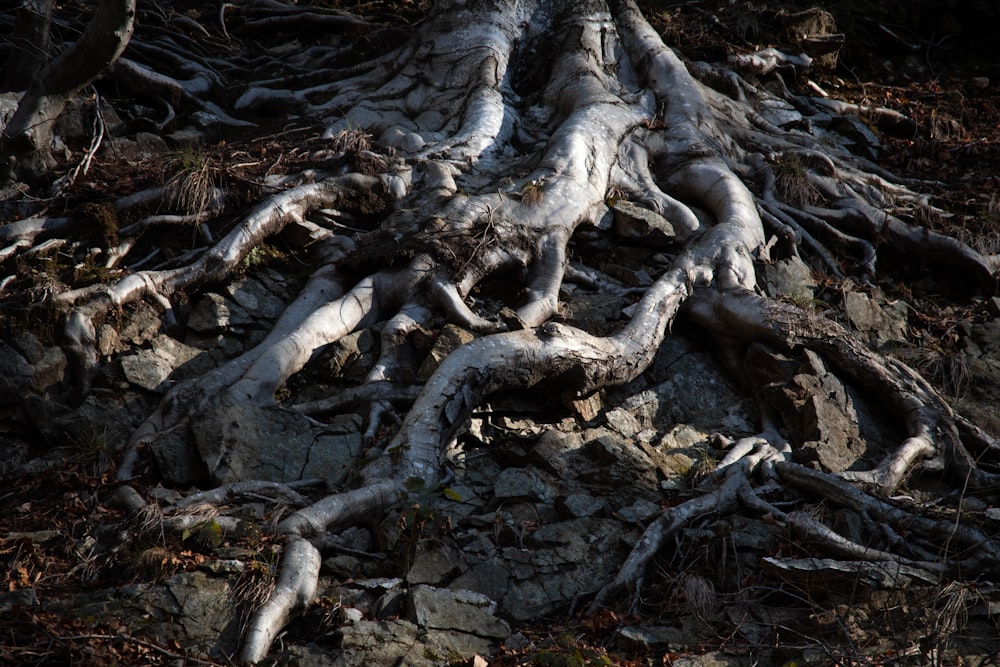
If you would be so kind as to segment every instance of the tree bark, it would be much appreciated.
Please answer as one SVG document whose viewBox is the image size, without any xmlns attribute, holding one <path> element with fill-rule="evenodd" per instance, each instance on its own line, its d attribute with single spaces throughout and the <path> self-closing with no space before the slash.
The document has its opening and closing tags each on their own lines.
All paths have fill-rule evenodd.
<svg viewBox="0 0 1000 667">
<path fill-rule="evenodd" d="M 52 61 L 33 78 L 13 115 L 0 136 L 0 177 L 8 184 L 22 178 L 35 179 L 51 171 L 54 165 L 51 149 L 54 124 L 70 100 L 105 70 L 122 54 L 132 35 L 136 8 L 136 0 L 102 0 L 95 14 L 77 42 Z"/>
</svg>

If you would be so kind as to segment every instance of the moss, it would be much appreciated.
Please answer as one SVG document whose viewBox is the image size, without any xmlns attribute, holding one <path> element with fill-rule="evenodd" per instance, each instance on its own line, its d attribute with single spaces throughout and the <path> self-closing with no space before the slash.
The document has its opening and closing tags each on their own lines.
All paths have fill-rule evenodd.
<svg viewBox="0 0 1000 667">
<path fill-rule="evenodd" d="M 288 259 L 288 255 L 270 244 L 262 243 L 255 246 L 249 251 L 240 264 L 238 271 L 242 275 L 254 269 L 265 267 L 275 263 L 285 263 Z"/>
<path fill-rule="evenodd" d="M 74 217 L 80 222 L 87 237 L 99 243 L 105 248 L 109 248 L 118 244 L 119 220 L 114 206 L 109 202 L 87 202 L 77 207 L 74 211 Z"/>
</svg>

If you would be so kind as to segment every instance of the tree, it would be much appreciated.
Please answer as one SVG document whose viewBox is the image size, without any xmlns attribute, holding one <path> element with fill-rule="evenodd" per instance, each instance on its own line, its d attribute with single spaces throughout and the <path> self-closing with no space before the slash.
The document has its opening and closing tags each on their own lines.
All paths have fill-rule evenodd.
<svg viewBox="0 0 1000 667">
<path fill-rule="evenodd" d="M 53 167 L 51 148 L 54 123 L 70 100 L 117 59 L 126 47 L 132 34 L 135 11 L 135 0 L 108 0 L 100 3 L 95 14 L 77 41 L 42 69 L 39 55 L 44 56 L 52 10 L 50 2 L 26 2 L 20 11 L 16 26 L 18 37 L 8 71 L 9 84 L 16 87 L 28 83 L 27 88 L 14 114 L 6 124 L 0 142 L 0 161 L 6 185 L 22 177 L 38 177 Z"/>
<path fill-rule="evenodd" d="M 143 82 L 173 110 L 185 104 L 215 111 L 223 123 L 268 110 L 322 122 L 334 170 L 309 169 L 275 180 L 232 229 L 181 264 L 157 270 L 132 270 L 88 287 L 54 293 L 47 302 L 66 310 L 63 333 L 81 394 L 90 391 L 97 360 L 95 323 L 128 304 L 148 299 L 168 315 L 184 293 L 231 278 L 248 255 L 284 227 L 360 200 L 386 213 L 374 228 L 315 227 L 314 255 L 320 258 L 305 287 L 262 343 L 211 371 L 174 387 L 135 434 L 117 474 L 122 483 L 134 477 L 146 451 L 165 440 L 189 438 L 192 424 L 214 406 L 267 406 L 318 350 L 361 328 L 381 324 L 381 357 L 351 395 L 370 406 L 369 434 L 375 434 L 399 405 L 408 405 L 400 424 L 358 466 L 358 484 L 325 496 L 284 518 L 276 529 L 286 540 L 276 589 L 249 622 L 241 658 L 260 661 L 293 612 L 310 604 L 316 592 L 322 535 L 382 513 L 414 489 L 441 485 L 445 452 L 486 397 L 502 389 L 540 387 L 574 401 L 635 379 L 648 367 L 677 318 L 690 321 L 712 336 L 721 362 L 759 402 L 759 434 L 734 441 L 708 484 L 652 522 L 615 579 L 605 583 L 591 605 L 592 613 L 639 583 L 649 561 L 670 537 L 704 514 L 744 511 L 769 515 L 843 559 L 868 563 L 890 562 L 945 578 L 996 572 L 1000 543 L 971 524 L 924 514 L 916 506 L 890 501 L 917 467 L 943 469 L 956 487 L 988 495 L 997 485 L 995 437 L 957 413 L 927 380 L 897 358 L 871 349 L 846 327 L 805 305 L 771 298 L 761 287 L 759 267 L 780 257 L 804 257 L 834 280 L 875 281 L 879 253 L 896 252 L 935 264 L 958 284 L 993 295 L 1000 259 L 919 223 L 939 213 L 912 181 L 896 178 L 863 156 L 865 128 L 854 115 L 898 123 L 895 115 L 756 83 L 775 69 L 808 66 L 773 50 L 715 65 L 681 60 L 629 0 L 476 1 L 439 4 L 398 46 L 371 60 L 291 75 L 263 73 L 223 112 L 219 69 L 174 47 L 166 61 L 193 76 L 185 81 L 125 57 L 110 72 L 117 82 Z M 775 379 L 752 371 L 781 357 L 810 355 L 892 414 L 904 434 L 899 446 L 869 471 L 827 471 L 798 463 L 787 433 L 792 412 L 763 387 Z M 625 293 L 622 284 L 571 262 L 570 243 L 589 229 L 608 237 L 601 219 L 627 201 L 646 209 L 640 225 L 618 231 L 661 238 L 671 262 L 632 306 L 629 320 L 608 335 L 560 320 L 560 290 L 566 281 Z M 109 268 L 117 268 L 146 230 L 160 224 L 199 224 L 218 219 L 227 204 L 203 168 L 194 168 L 180 181 L 132 196 L 177 212 L 152 216 L 107 254 Z M 450 353 L 415 393 L 407 341 L 441 317 L 477 336 Z M 301 21 L 376 30 L 370 22 L 329 10 L 259 3 L 244 10 L 244 30 Z M 782 510 L 781 496 L 814 496 L 864 517 L 865 539 L 847 538 L 808 513 Z M 499 276 L 516 275 L 524 290 L 497 313 L 478 310 L 473 294 Z M 11 257 L 58 225 L 40 216 L 3 227 Z M 310 68 L 332 52 L 319 48 L 308 56 Z M 897 538 L 878 536 L 880 522 Z"/>
</svg>

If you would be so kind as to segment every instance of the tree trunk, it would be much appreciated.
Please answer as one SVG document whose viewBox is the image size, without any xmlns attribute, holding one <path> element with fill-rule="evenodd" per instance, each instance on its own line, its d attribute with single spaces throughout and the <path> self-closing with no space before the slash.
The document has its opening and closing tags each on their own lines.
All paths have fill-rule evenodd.
<svg viewBox="0 0 1000 667">
<path fill-rule="evenodd" d="M 500 390 L 542 387 L 571 401 L 641 378 L 679 317 L 700 328 L 730 373 L 760 402 L 758 436 L 738 438 L 705 486 L 652 521 L 616 580 L 601 583 L 592 612 L 641 580 L 648 563 L 671 536 L 710 512 L 765 515 L 841 558 L 880 563 L 897 553 L 845 538 L 813 516 L 791 511 L 775 495 L 800 503 L 818 496 L 861 515 L 870 529 L 882 516 L 897 534 L 914 525 L 911 546 L 893 544 L 907 568 L 974 578 L 999 551 L 995 538 L 920 515 L 920 507 L 890 504 L 915 468 L 948 470 L 958 487 L 986 492 L 997 487 L 996 440 L 959 416 L 920 373 L 860 341 L 855 332 L 809 307 L 773 298 L 758 273 L 777 258 L 803 258 L 832 280 L 866 285 L 876 278 L 877 249 L 887 246 L 942 266 L 992 296 L 1000 259 L 918 224 L 912 210 L 935 214 L 926 198 L 855 152 L 830 104 L 782 86 L 760 87 L 726 65 L 686 62 L 662 41 L 631 0 L 470 0 L 438 4 L 398 47 L 369 61 L 251 81 L 228 110 L 235 116 L 276 109 L 322 124 L 325 144 L 295 173 L 261 176 L 262 199 L 233 226 L 212 206 L 176 214 L 186 224 L 211 220 L 225 231 L 187 262 L 121 272 L 121 278 L 51 296 L 66 313 L 64 336 L 85 393 L 98 366 L 96 323 L 144 299 L 173 317 L 173 306 L 208 283 L 229 282 L 264 240 L 295 224 L 313 231 L 314 273 L 261 343 L 199 377 L 176 383 L 133 437 L 118 474 L 123 484 L 144 469 L 146 453 L 167 441 L 189 452 L 193 425 L 212 410 L 235 406 L 274 406 L 281 389 L 324 347 L 363 329 L 380 329 L 380 358 L 350 392 L 370 409 L 368 434 L 390 430 L 358 465 L 355 487 L 334 491 L 285 517 L 275 529 L 288 540 L 274 593 L 250 623 L 240 657 L 251 662 L 262 659 L 285 624 L 315 596 L 323 535 L 382 514 L 413 487 L 438 488 L 449 447 L 487 397 Z M 745 371 L 753 353 L 815 357 L 896 419 L 902 441 L 870 470 L 818 471 L 798 464 L 780 411 L 768 403 L 758 373 Z M 44 169 L 52 122 L 70 96 L 117 57 L 128 39 L 134 4 L 107 0 L 75 48 L 50 65 L 9 124 L 3 148 L 17 174 Z M 572 261 L 573 243 L 618 244 L 658 242 L 668 263 L 647 287 L 628 285 Z M 561 292 L 570 281 L 629 299 L 628 321 L 614 330 L 561 314 Z M 446 320 L 474 337 L 445 357 L 426 381 L 415 384 L 411 341 Z M 157 74 L 168 108 L 208 105 L 216 85 Z M 119 214 L 150 204 L 177 209 L 179 198 L 166 185 L 117 202 Z M 223 7 L 245 12 L 245 30 L 288 24 L 300 10 L 272 5 L 263 18 L 248 8 Z M 12 255 L 32 245 L 45 227 L 41 222 L 7 230 Z M 114 269 L 152 225 L 168 223 L 157 216 L 121 232 L 134 235 L 108 263 Z M 371 23 L 315 8 L 301 20 L 376 29 Z M 354 222 L 342 211 L 362 200 L 384 212 L 376 222 Z M 967 550 L 962 560 L 923 558 L 954 538 Z M 608 223 L 626 203 L 642 211 L 643 224 Z M 752 63 L 761 78 L 770 66 L 798 64 L 770 53 Z M 476 292 L 490 288 L 504 306 L 492 312 Z M 199 71 L 195 56 L 174 51 L 183 72 Z M 409 406 L 395 427 L 380 420 L 400 405 Z M 69 58 L 86 61 L 85 72 L 63 67 Z M 130 77 L 155 66 L 129 66 Z M 320 46 L 308 58 L 331 55 Z"/>
<path fill-rule="evenodd" d="M 136 6 L 135 0 L 102 0 L 95 14 L 78 40 L 39 72 L 31 81 L 14 114 L 4 128 L 0 141 L 0 176 L 9 184 L 21 178 L 35 179 L 51 171 L 54 165 L 51 149 L 54 124 L 70 100 L 112 64 L 122 54 L 132 35 Z"/>
</svg>

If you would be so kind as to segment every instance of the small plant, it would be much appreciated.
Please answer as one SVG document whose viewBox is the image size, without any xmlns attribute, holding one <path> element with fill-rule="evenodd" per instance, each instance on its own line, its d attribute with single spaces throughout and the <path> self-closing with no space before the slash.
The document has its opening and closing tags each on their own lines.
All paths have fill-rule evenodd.
<svg viewBox="0 0 1000 667">
<path fill-rule="evenodd" d="M 113 463 L 113 447 L 108 436 L 106 428 L 98 429 L 97 425 L 93 425 L 73 442 L 77 460 L 90 465 L 95 475 L 104 471 Z"/>
<path fill-rule="evenodd" d="M 186 214 L 197 215 L 216 207 L 217 203 L 215 175 L 215 168 L 209 155 L 199 150 L 190 149 L 179 152 L 170 165 L 176 173 L 166 184 L 166 200 L 168 205 Z"/>
<path fill-rule="evenodd" d="M 820 198 L 819 192 L 809 179 L 807 166 L 801 157 L 794 153 L 784 153 L 775 161 L 775 187 L 776 193 L 781 200 L 792 206 L 799 208 L 817 203 Z"/>
<path fill-rule="evenodd" d="M 267 550 L 267 558 L 261 553 L 256 553 L 236 579 L 230 592 L 235 608 L 239 615 L 239 624 L 241 628 L 245 626 L 251 614 L 255 611 L 269 599 L 275 586 L 275 574 L 277 563 L 277 558 L 273 552 Z"/>
<path fill-rule="evenodd" d="M 521 189 L 521 201 L 526 205 L 532 206 L 541 203 L 545 197 L 543 192 L 544 182 L 544 178 L 538 178 L 527 182 Z"/>
<path fill-rule="evenodd" d="M 334 152 L 341 153 L 356 153 L 364 151 L 369 151 L 371 148 L 371 136 L 358 127 L 350 127 L 340 131 L 331 138 L 331 148 Z"/>
<path fill-rule="evenodd" d="M 181 561 L 168 549 L 162 546 L 153 546 L 137 553 L 131 560 L 129 564 L 132 572 L 137 581 L 150 582 L 159 582 L 173 575 L 181 565 Z"/>
</svg>

